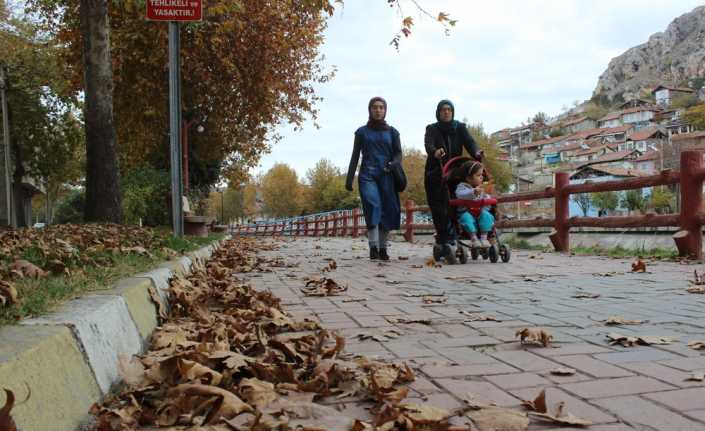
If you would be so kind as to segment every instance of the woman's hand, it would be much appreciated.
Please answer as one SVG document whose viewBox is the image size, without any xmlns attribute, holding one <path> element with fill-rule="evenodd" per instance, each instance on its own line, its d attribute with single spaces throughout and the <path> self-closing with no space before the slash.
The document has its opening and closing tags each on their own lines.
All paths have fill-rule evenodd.
<svg viewBox="0 0 705 431">
<path fill-rule="evenodd" d="M 346 183 L 345 187 L 347 191 L 353 191 L 353 188 L 352 184 L 350 184 Z"/>
<path fill-rule="evenodd" d="M 481 150 L 477 152 L 474 157 L 477 160 L 475 161 L 481 162 L 484 157 L 484 152 L 485 151 Z"/>
<path fill-rule="evenodd" d="M 476 187 L 474 190 L 474 194 L 477 196 L 481 196 L 483 192 L 483 189 L 480 187 Z"/>
<path fill-rule="evenodd" d="M 444 149 L 442 148 L 438 148 L 434 153 L 434 157 L 438 159 L 442 159 L 445 155 L 446 154 Z"/>
</svg>

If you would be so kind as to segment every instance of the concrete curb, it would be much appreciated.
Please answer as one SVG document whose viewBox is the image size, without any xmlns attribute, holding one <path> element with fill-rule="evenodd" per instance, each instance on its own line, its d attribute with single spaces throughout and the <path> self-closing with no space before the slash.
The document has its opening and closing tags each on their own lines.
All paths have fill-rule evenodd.
<svg viewBox="0 0 705 431">
<path fill-rule="evenodd" d="M 87 419 L 90 406 L 109 393 L 120 380 L 117 365 L 119 355 L 129 357 L 142 352 L 158 323 L 158 309 L 149 295 L 152 288 L 164 308 L 169 306 L 167 291 L 172 276 L 188 273 L 194 262 L 208 259 L 217 247 L 212 244 L 172 261 L 165 262 L 151 271 L 120 280 L 110 289 L 93 293 L 63 304 L 57 311 L 42 317 L 22 321 L 19 325 L 0 328 L 0 386 L 13 390 L 18 401 L 11 413 L 21 431 L 75 430 Z M 0 406 L 5 402 L 3 392 L 0 396 Z M 25 403 L 20 402 L 27 397 L 28 390 L 32 393 Z"/>
</svg>

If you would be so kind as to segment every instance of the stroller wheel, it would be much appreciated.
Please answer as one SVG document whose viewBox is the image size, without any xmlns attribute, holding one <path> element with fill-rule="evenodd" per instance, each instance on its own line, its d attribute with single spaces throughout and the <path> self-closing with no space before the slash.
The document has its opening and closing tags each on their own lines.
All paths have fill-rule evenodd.
<svg viewBox="0 0 705 431">
<path fill-rule="evenodd" d="M 488 254 L 488 250 L 487 248 L 484 248 L 480 249 L 480 255 L 481 255 L 483 260 L 487 260 L 489 256 Z"/>
<path fill-rule="evenodd" d="M 472 260 L 477 260 L 479 257 L 479 253 L 477 249 L 478 248 L 470 248 L 470 253 Z"/>
<path fill-rule="evenodd" d="M 456 246 L 447 245 L 443 247 L 445 249 L 443 255 L 444 259 L 445 257 L 446 264 L 453 265 L 457 264 L 456 251 L 457 253 Z"/>
<path fill-rule="evenodd" d="M 505 244 L 502 244 L 499 251 L 501 260 L 505 263 L 509 262 L 509 261 L 511 257 L 511 250 L 509 246 Z"/>
<path fill-rule="evenodd" d="M 493 245 L 488 248 L 488 252 L 487 253 L 489 256 L 489 258 L 492 263 L 496 263 L 498 260 L 499 256 L 498 251 L 496 246 Z"/>
<path fill-rule="evenodd" d="M 442 246 L 441 246 L 438 244 L 434 244 L 433 247 L 433 257 L 435 261 L 440 261 L 440 260 L 442 256 Z"/>
<path fill-rule="evenodd" d="M 456 254 L 458 259 L 461 264 L 466 264 L 468 261 L 468 255 L 467 248 L 461 245 L 458 245 L 458 249 Z"/>
</svg>

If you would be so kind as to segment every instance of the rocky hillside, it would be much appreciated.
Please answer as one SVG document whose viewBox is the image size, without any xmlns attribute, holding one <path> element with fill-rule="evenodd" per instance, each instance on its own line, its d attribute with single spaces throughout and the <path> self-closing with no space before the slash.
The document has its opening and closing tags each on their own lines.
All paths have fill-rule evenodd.
<svg viewBox="0 0 705 431">
<path fill-rule="evenodd" d="M 699 6 L 691 12 L 676 18 L 665 31 L 652 35 L 647 42 L 630 49 L 623 54 L 611 60 L 607 69 L 600 77 L 593 96 L 605 95 L 618 100 L 620 95 L 627 100 L 640 94 L 641 90 L 662 83 L 674 85 L 687 84 L 689 80 L 700 77 L 705 77 L 705 6 Z"/>
</svg>

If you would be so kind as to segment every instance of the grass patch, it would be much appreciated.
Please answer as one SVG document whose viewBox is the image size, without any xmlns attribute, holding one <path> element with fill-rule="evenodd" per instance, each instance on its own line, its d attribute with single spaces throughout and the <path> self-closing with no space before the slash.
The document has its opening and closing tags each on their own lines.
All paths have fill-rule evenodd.
<svg viewBox="0 0 705 431">
<path fill-rule="evenodd" d="M 659 259 L 670 259 L 675 258 L 679 255 L 676 250 L 655 248 L 648 249 L 644 248 L 626 248 L 619 246 L 612 248 L 596 247 L 575 247 L 571 249 L 571 252 L 577 255 L 592 255 L 605 256 L 617 258 L 626 258 L 637 257 Z"/>
<path fill-rule="evenodd" d="M 70 268 L 70 275 L 51 276 L 41 279 L 19 279 L 14 281 L 20 299 L 20 303 L 12 306 L 0 307 L 0 326 L 14 323 L 23 318 L 38 316 L 47 313 L 64 301 L 78 297 L 89 292 L 110 289 L 117 280 L 151 269 L 158 264 L 169 259 L 168 250 L 151 250 L 149 256 L 132 253 L 121 253 L 117 254 L 105 253 L 95 254 L 91 256 L 97 265 Z M 191 237 L 177 238 L 168 236 L 165 246 L 181 254 L 195 250 L 223 238 L 225 234 L 212 234 L 207 237 Z M 43 256 L 38 249 L 27 248 L 20 257 L 39 266 L 45 266 Z"/>
<path fill-rule="evenodd" d="M 503 240 L 503 242 L 508 244 L 512 249 L 524 250 L 541 251 L 546 251 L 547 249 L 546 247 L 538 245 L 533 245 L 529 243 L 526 239 L 521 239 L 514 237 L 510 237 L 506 240 Z"/>
</svg>

